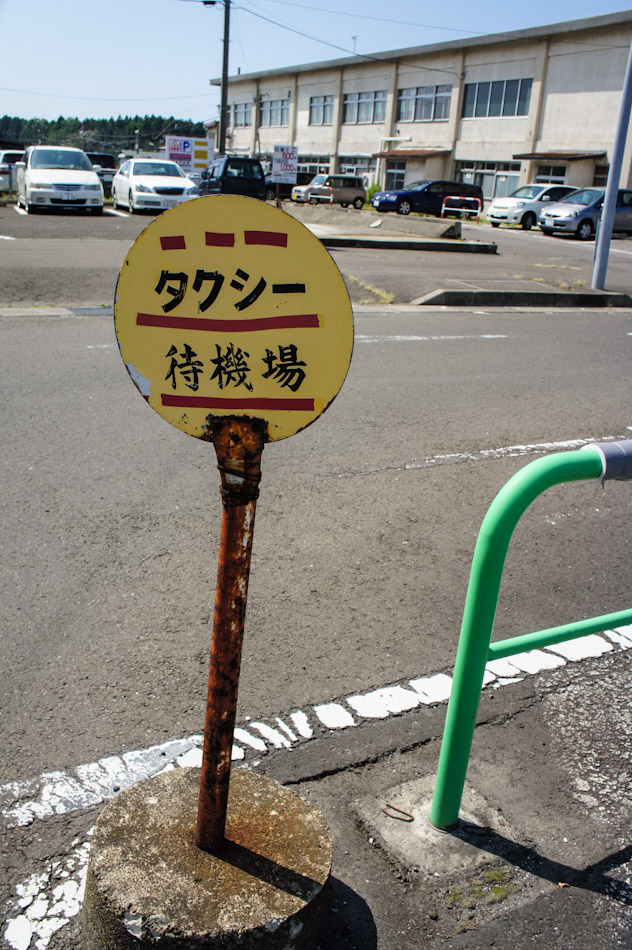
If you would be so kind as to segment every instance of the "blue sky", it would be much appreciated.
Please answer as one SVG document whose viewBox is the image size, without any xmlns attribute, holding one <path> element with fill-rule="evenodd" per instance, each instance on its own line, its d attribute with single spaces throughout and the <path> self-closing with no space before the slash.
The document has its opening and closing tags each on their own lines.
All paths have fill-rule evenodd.
<svg viewBox="0 0 632 950">
<path fill-rule="evenodd" d="M 219 93 L 208 80 L 221 74 L 223 19 L 223 3 L 205 7 L 200 0 L 0 0 L 0 114 L 52 119 L 62 115 L 83 118 L 154 113 L 201 120 L 217 117 Z M 337 58 L 351 53 L 370 53 L 542 25 L 629 9 L 615 0 L 530 0 L 524 3 L 490 0 L 477 5 L 467 0 L 445 0 L 440 4 L 421 4 L 412 0 L 346 0 L 343 15 L 336 11 L 340 0 L 295 0 L 231 0 L 230 73 L 245 72 Z"/>
</svg>

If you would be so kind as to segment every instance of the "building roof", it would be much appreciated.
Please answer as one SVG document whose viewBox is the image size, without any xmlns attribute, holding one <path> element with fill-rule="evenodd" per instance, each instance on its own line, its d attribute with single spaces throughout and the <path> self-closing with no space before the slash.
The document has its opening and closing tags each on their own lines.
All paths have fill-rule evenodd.
<svg viewBox="0 0 632 950">
<path fill-rule="evenodd" d="M 235 83 L 268 77 L 285 76 L 289 73 L 303 73 L 373 62 L 392 62 L 444 51 L 484 46 L 492 44 L 501 44 L 550 37 L 557 37 L 610 26 L 632 23 L 632 9 L 621 12 L 501 33 L 489 34 L 422 46 L 418 46 L 363 55 L 351 55 L 347 57 L 234 75 L 229 77 L 229 82 Z M 210 79 L 211 85 L 221 85 L 221 78 Z"/>
<path fill-rule="evenodd" d="M 535 152 L 514 154 L 512 158 L 516 159 L 550 161 L 559 161 L 568 162 L 605 157 L 606 150 L 592 151 L 552 150 L 554 151 L 541 151 Z"/>
</svg>

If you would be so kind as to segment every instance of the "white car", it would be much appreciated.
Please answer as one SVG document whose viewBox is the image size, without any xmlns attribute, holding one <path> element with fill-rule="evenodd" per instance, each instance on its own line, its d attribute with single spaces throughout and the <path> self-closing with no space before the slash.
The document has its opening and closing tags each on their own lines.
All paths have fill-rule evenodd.
<svg viewBox="0 0 632 950">
<path fill-rule="evenodd" d="M 82 150 L 76 148 L 52 146 L 31 146 L 26 150 L 22 161 L 16 163 L 17 171 L 17 203 L 29 213 L 52 208 L 89 210 L 94 214 L 101 214 L 103 210 L 103 187 L 90 161 Z"/>
<path fill-rule="evenodd" d="M 130 213 L 146 209 L 160 211 L 198 196 L 199 190 L 195 182 L 188 178 L 179 166 L 174 162 L 157 159 L 130 159 L 123 164 L 112 180 L 112 201 L 115 209 L 121 206 L 126 207 Z"/>
<path fill-rule="evenodd" d="M 493 227 L 499 227 L 501 223 L 520 225 L 524 230 L 529 230 L 536 225 L 538 217 L 546 203 L 558 201 L 575 190 L 575 186 L 569 186 L 556 184 L 536 183 L 523 186 L 519 188 L 509 196 L 494 198 L 487 211 L 487 217 Z"/>
</svg>

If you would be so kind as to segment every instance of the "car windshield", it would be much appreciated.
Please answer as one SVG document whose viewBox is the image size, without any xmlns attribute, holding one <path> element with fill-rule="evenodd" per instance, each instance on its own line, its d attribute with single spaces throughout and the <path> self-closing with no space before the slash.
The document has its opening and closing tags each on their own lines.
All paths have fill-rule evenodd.
<svg viewBox="0 0 632 950">
<path fill-rule="evenodd" d="M 534 199 L 538 197 L 545 188 L 545 185 L 528 185 L 522 187 L 511 193 L 510 197 L 515 197 L 527 199 Z"/>
<path fill-rule="evenodd" d="M 132 174 L 135 175 L 161 176 L 170 177 L 186 177 L 178 165 L 172 162 L 148 161 L 134 162 Z"/>
<path fill-rule="evenodd" d="M 250 161 L 231 162 L 229 161 L 226 163 L 225 174 L 230 177 L 236 177 L 262 179 L 263 177 L 262 170 L 258 161 L 248 162 Z"/>
<path fill-rule="evenodd" d="M 578 204 L 584 206 L 591 204 L 603 195 L 603 192 L 595 189 L 585 189 L 581 190 L 577 190 L 559 200 L 564 203 Z"/>
<path fill-rule="evenodd" d="M 92 163 L 101 165 L 102 168 L 112 169 L 116 169 L 116 163 L 114 157 L 108 154 L 94 153 L 87 153 Z"/>
<path fill-rule="evenodd" d="M 429 182 L 429 180 L 418 180 L 420 181 L 415 181 L 407 185 L 405 185 L 403 190 L 413 191 L 422 190 Z"/>
<path fill-rule="evenodd" d="M 40 149 L 34 150 L 31 154 L 30 163 L 30 167 L 44 169 L 61 169 L 91 171 L 92 165 L 84 152 L 50 148 L 52 149 Z"/>
<path fill-rule="evenodd" d="M 325 183 L 327 175 L 323 174 L 318 174 L 311 180 L 310 185 L 321 185 Z"/>
</svg>

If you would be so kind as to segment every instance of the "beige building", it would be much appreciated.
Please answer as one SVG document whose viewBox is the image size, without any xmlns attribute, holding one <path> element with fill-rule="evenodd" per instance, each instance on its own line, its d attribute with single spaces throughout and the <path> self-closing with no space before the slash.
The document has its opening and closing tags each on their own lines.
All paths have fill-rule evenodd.
<svg viewBox="0 0 632 950">
<path fill-rule="evenodd" d="M 476 38 L 232 76 L 228 86 L 229 115 L 227 152 L 258 155 L 264 160 L 271 159 L 274 144 L 298 146 L 300 170 L 360 173 L 366 180 L 391 189 L 418 178 L 447 178 L 481 184 L 486 198 L 509 193 L 520 184 L 532 181 L 559 181 L 579 186 L 605 183 L 615 133 L 632 34 L 632 11 Z M 620 184 L 632 187 L 632 134 L 627 143 Z"/>
</svg>

